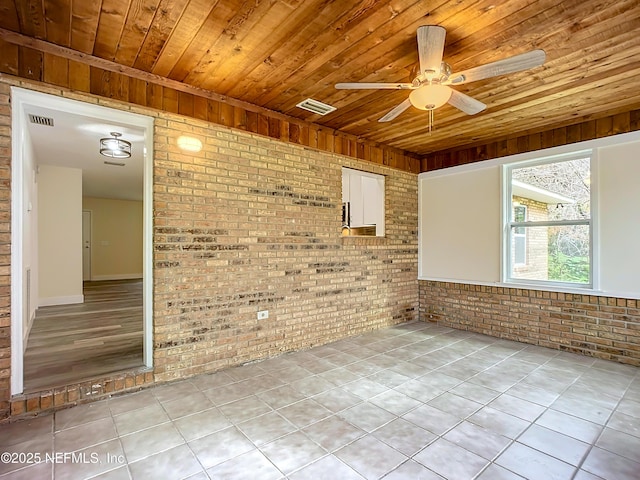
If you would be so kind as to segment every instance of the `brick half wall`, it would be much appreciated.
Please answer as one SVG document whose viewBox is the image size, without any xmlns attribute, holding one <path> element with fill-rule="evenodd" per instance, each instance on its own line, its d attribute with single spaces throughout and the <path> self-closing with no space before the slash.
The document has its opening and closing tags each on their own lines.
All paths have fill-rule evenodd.
<svg viewBox="0 0 640 480">
<path fill-rule="evenodd" d="M 419 282 L 420 308 L 420 318 L 425 321 L 436 322 L 441 325 L 459 329 L 473 331 L 492 336 L 595 357 L 640 366 L 640 300 L 489 286 L 423 280 Z"/>
</svg>

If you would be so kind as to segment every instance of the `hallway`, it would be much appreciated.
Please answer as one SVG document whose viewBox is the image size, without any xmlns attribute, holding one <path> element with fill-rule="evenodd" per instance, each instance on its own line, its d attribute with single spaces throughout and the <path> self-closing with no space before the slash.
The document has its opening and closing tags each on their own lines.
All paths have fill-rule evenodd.
<svg viewBox="0 0 640 480">
<path fill-rule="evenodd" d="M 42 307 L 38 310 L 29 337 L 24 359 L 24 379 L 25 393 L 51 388 L 109 373 L 134 368 L 143 365 L 142 351 L 143 333 L 143 314 L 142 279 L 130 280 L 84 282 L 84 303 L 78 304 Z"/>
</svg>

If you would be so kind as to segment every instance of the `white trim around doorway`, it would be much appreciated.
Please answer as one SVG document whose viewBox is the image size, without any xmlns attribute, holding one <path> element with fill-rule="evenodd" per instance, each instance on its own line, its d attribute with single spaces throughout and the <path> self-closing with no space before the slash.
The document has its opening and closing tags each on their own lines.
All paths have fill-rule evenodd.
<svg viewBox="0 0 640 480">
<path fill-rule="evenodd" d="M 22 247 L 24 234 L 24 227 L 21 220 L 24 209 L 24 170 L 23 165 L 24 145 L 27 140 L 25 107 L 32 105 L 79 115 L 116 122 L 144 129 L 145 144 L 143 200 L 144 248 L 143 273 L 144 277 L 143 287 L 144 317 L 143 362 L 146 367 L 153 367 L 153 265 L 152 261 L 153 233 L 152 187 L 153 171 L 153 130 L 154 122 L 152 117 L 70 99 L 17 87 L 11 87 L 12 129 L 11 143 L 12 147 L 11 210 L 11 395 L 23 393 L 23 359 L 26 342 L 23 325 L 24 306 L 23 301 L 24 277 L 22 269 L 24 252 Z"/>
</svg>

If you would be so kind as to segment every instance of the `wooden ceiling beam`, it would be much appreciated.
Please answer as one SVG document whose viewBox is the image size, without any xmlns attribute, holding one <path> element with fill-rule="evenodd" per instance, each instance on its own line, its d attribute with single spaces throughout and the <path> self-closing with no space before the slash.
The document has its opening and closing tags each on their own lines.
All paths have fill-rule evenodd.
<svg viewBox="0 0 640 480">
<path fill-rule="evenodd" d="M 306 123 L 280 113 L 207 90 L 167 78 L 159 75 L 123 65 L 91 55 L 80 52 L 4 29 L 0 27 L 0 39 L 12 44 L 32 49 L 47 54 L 57 55 L 63 58 L 108 71 L 125 75 L 129 77 L 163 86 L 169 88 L 242 108 L 254 112 L 267 114 L 272 117 L 291 122 Z"/>
<path fill-rule="evenodd" d="M 11 65 L 18 65 L 18 71 L 11 70 L 8 63 L 1 71 L 73 89 L 75 85 L 81 91 L 202 119 L 293 143 L 381 164 L 409 172 L 418 173 L 420 162 L 418 156 L 408 152 L 364 139 L 330 128 L 311 123 L 206 90 L 77 51 L 0 28 L 0 50 L 13 58 Z M 248 124 L 261 121 L 267 125 L 269 129 L 254 128 Z M 210 107 L 220 109 L 220 115 L 211 116 L 206 110 Z M 38 65 L 38 71 L 27 74 L 23 71 L 28 65 L 30 69 Z M 26 63 L 22 60 L 26 54 L 37 57 Z M 196 103 L 199 109 L 196 113 Z"/>
</svg>

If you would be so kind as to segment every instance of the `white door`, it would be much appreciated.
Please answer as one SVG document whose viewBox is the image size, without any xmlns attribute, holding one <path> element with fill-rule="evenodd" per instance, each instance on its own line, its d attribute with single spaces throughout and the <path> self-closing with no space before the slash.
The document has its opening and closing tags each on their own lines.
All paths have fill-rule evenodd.
<svg viewBox="0 0 640 480">
<path fill-rule="evenodd" d="M 91 211 L 82 210 L 82 228 L 83 262 L 83 281 L 91 281 Z"/>
</svg>

